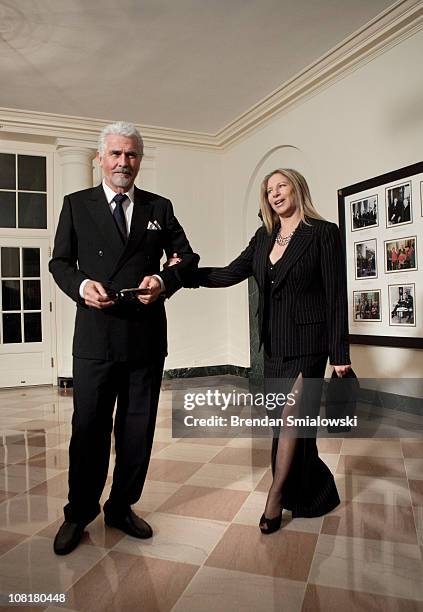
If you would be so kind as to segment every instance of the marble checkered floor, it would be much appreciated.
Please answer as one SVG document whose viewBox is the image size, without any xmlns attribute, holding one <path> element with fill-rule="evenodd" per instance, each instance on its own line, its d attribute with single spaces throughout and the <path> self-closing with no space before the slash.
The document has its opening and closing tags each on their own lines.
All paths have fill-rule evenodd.
<svg viewBox="0 0 423 612">
<path fill-rule="evenodd" d="M 180 381 L 165 383 L 161 398 L 154 447 L 147 481 L 141 501 L 133 508 L 152 524 L 155 534 L 151 540 L 141 542 L 113 529 L 105 528 L 101 515 L 89 526 L 80 546 L 73 553 L 63 558 L 53 555 L 52 540 L 62 520 L 62 510 L 67 494 L 67 452 L 73 398 L 48 387 L 0 391 L 0 420 L 2 435 L 0 450 L 0 593 L 66 593 L 66 603 L 51 605 L 48 610 L 174 612 L 284 611 L 297 612 L 380 610 L 402 612 L 423 610 L 423 440 L 386 440 L 320 439 L 320 454 L 335 474 L 343 504 L 323 518 L 292 520 L 287 512 L 282 530 L 268 537 L 260 534 L 257 524 L 262 513 L 271 476 L 268 468 L 270 439 L 171 439 L 172 385 L 181 387 Z M 43 610 L 48 606 L 26 607 L 21 610 Z M 216 385 L 215 379 L 203 379 L 205 383 Z M 110 474 L 105 497 L 110 486 Z"/>
</svg>

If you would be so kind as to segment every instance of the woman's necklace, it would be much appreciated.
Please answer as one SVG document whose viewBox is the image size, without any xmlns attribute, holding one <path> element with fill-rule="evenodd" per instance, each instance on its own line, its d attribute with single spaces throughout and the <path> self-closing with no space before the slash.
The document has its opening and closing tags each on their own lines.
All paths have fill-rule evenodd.
<svg viewBox="0 0 423 612">
<path fill-rule="evenodd" d="M 294 233 L 296 228 L 289 234 L 286 236 L 282 236 L 281 233 L 282 228 L 280 228 L 277 234 L 276 239 L 276 243 L 280 246 L 284 246 L 288 245 Z"/>
</svg>

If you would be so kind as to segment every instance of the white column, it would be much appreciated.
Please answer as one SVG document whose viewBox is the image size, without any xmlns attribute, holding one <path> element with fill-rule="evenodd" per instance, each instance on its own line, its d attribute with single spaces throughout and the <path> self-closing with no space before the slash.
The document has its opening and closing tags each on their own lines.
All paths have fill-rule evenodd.
<svg viewBox="0 0 423 612">
<path fill-rule="evenodd" d="M 56 226 L 59 217 L 64 195 L 93 186 L 93 161 L 96 152 L 94 148 L 79 146 L 59 146 L 57 150 L 56 166 L 57 178 L 55 189 L 57 195 L 54 205 Z M 56 286 L 56 315 L 57 361 L 57 372 L 58 376 L 68 377 L 72 376 L 72 344 L 76 307 L 75 303 Z"/>
<path fill-rule="evenodd" d="M 71 146 L 63 146 L 58 148 L 57 152 L 60 160 L 62 185 L 62 195 L 93 186 L 93 160 L 95 156 L 95 151 L 90 148 Z"/>
</svg>

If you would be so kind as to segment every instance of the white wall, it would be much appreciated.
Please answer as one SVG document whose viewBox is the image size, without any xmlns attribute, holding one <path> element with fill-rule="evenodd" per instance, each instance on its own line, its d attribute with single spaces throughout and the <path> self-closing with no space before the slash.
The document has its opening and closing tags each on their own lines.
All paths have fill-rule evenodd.
<svg viewBox="0 0 423 612">
<path fill-rule="evenodd" d="M 307 176 L 317 208 L 327 219 L 337 221 L 337 189 L 407 165 L 423 159 L 423 81 L 421 77 L 421 58 L 423 54 L 423 33 L 419 32 L 297 107 L 276 117 L 254 134 L 232 147 L 223 154 L 226 262 L 230 260 L 242 250 L 257 226 L 258 192 L 259 179 L 268 171 L 276 167 L 295 166 Z M 353 365 L 359 375 L 372 377 L 394 375 L 421 376 L 423 369 L 423 351 L 391 348 L 352 346 Z M 228 362 L 247 367 L 249 360 L 247 286 L 243 284 L 225 291 L 228 297 L 229 343 Z M 204 253 L 203 264 L 220 263 L 222 257 L 210 257 Z M 214 328 L 218 321 L 218 314 L 210 309 L 209 323 Z M 213 356 L 220 349 L 215 340 L 210 336 L 210 346 Z M 249 181 L 253 187 L 249 193 Z"/>
<path fill-rule="evenodd" d="M 224 214 L 221 161 L 222 153 L 213 151 L 197 149 L 173 145 L 161 145 L 157 147 L 156 160 L 156 170 L 157 192 L 171 199 L 178 219 L 184 228 L 194 251 L 200 254 L 202 260 L 225 262 L 225 257 L 222 247 L 222 240 L 224 236 Z M 166 369 L 222 364 L 227 363 L 227 299 L 222 292 L 214 292 L 203 290 L 179 290 L 166 304 L 168 319 L 169 353 L 165 366 Z M 142 176 L 138 183 L 142 186 Z"/>
</svg>

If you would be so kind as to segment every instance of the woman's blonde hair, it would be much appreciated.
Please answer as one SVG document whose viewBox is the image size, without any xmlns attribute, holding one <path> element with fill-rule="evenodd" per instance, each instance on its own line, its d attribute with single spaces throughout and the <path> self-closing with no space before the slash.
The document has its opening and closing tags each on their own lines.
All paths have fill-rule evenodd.
<svg viewBox="0 0 423 612">
<path fill-rule="evenodd" d="M 281 168 L 274 170 L 265 176 L 261 184 L 260 191 L 260 208 L 262 219 L 268 233 L 271 234 L 273 230 L 279 223 L 279 218 L 277 214 L 271 207 L 268 200 L 267 189 L 269 180 L 275 173 L 280 173 L 288 180 L 294 191 L 294 196 L 296 205 L 300 212 L 301 221 L 307 224 L 307 218 L 323 219 L 316 210 L 312 202 L 309 188 L 305 178 L 297 171 L 293 169 L 285 169 Z"/>
</svg>

